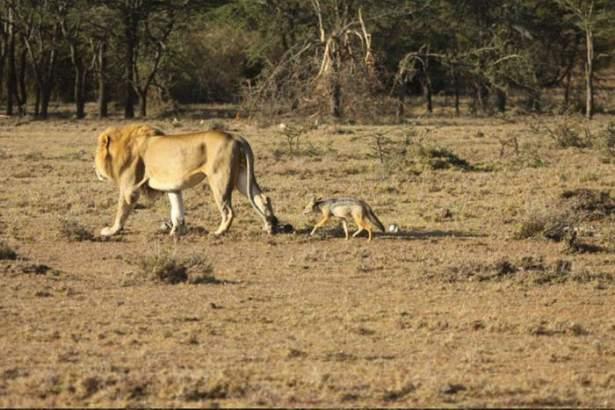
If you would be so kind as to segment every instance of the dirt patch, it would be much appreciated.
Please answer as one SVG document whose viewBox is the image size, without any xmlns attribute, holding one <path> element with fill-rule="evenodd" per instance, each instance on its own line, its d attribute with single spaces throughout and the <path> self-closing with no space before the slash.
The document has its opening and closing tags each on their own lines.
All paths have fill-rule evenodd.
<svg viewBox="0 0 615 410">
<path fill-rule="evenodd" d="M 542 285 L 547 284 L 559 284 L 571 281 L 578 283 L 598 282 L 602 285 L 611 285 L 615 283 L 615 276 L 608 273 L 595 273 L 585 270 L 579 271 L 573 270 L 573 262 L 569 260 L 557 259 L 549 263 L 545 262 L 544 258 L 540 257 L 525 256 L 516 261 L 502 259 L 492 262 L 473 262 L 456 266 L 449 266 L 442 276 L 444 280 L 452 282 L 465 281 L 507 281 Z"/>
<path fill-rule="evenodd" d="M 436 116 L 394 126 L 343 126 L 344 132 L 321 126 L 302 136 L 300 155 L 273 156 L 284 140 L 278 129 L 241 121 L 226 122 L 227 128 L 249 139 L 255 155 L 255 174 L 281 221 L 284 235 L 267 235 L 246 197 L 233 193 L 234 224 L 222 238 L 211 235 L 221 218 L 207 184 L 184 192 L 187 232 L 177 240 L 158 230 L 160 222 L 170 217 L 167 198 L 134 209 L 120 235 L 102 241 L 95 234 L 113 221 L 118 191 L 111 183 L 96 182 L 91 160 L 97 132 L 115 124 L 113 120 L 3 123 L 0 174 L 11 189 L 0 191 L 0 237 L 12 252 L 0 262 L 0 407 L 304 407 L 506 407 L 555 405 L 612 407 L 615 363 L 614 276 L 615 222 L 610 193 L 615 183 L 613 167 L 594 149 L 556 149 L 548 134 L 527 134 L 526 118 L 444 120 Z M 308 236 L 315 222 L 301 214 L 308 197 L 312 195 L 359 197 L 370 203 L 386 226 L 395 225 L 394 231 L 346 241 L 338 223 L 331 222 L 315 237 Z M 525 239 L 511 239 L 529 215 L 555 214 L 559 207 L 578 219 L 565 220 L 559 232 L 544 225 Z M 204 128 L 199 120 L 181 117 L 177 125 L 163 119 L 154 124 L 171 132 L 187 132 Z M 391 141 L 378 156 L 374 135 L 383 135 Z M 445 149 L 421 159 L 419 146 Z M 29 172 L 22 164 L 27 155 L 41 172 Z M 602 129 L 607 120 L 599 115 L 587 127 Z M 517 147 L 508 145 L 503 156 L 501 139 L 515 138 Z"/>
</svg>

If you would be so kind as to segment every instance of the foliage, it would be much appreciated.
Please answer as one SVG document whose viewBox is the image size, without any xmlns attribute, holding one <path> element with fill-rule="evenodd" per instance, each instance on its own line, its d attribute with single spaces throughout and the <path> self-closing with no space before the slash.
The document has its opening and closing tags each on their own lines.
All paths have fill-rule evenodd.
<svg viewBox="0 0 615 410">
<path fill-rule="evenodd" d="M 138 106 L 140 116 L 147 116 L 150 96 L 154 114 L 176 109 L 176 102 L 243 102 L 242 108 L 252 114 L 278 115 L 290 113 L 375 122 L 395 112 L 400 119 L 407 100 L 417 95 L 424 100 L 427 113 L 432 111 L 434 95 L 453 96 L 456 113 L 460 113 L 460 97 L 470 97 L 469 111 L 479 114 L 507 111 L 513 103 L 525 110 L 538 111 L 548 107 L 553 87 L 562 90 L 561 109 L 575 108 L 575 96 L 584 93 L 598 94 L 593 90 L 601 85 L 595 72 L 612 64 L 615 31 L 611 22 L 615 13 L 608 0 L 492 1 L 487 8 L 482 1 L 426 0 L 309 0 L 159 0 L 145 1 L 123 0 L 7 0 L 0 3 L 0 97 L 9 115 L 31 113 L 45 117 L 51 100 L 75 102 L 76 117 L 85 116 L 84 102 L 98 100 L 100 116 L 108 115 L 107 103 L 123 108 L 125 117 L 135 116 L 134 105 Z"/>
</svg>

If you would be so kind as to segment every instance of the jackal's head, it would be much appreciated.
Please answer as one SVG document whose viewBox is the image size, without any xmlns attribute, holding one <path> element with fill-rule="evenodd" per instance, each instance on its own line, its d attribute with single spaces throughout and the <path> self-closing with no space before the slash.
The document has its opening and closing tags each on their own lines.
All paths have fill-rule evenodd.
<svg viewBox="0 0 615 410">
<path fill-rule="evenodd" d="M 309 202 L 304 209 L 303 212 L 304 215 L 307 215 L 311 213 L 318 212 L 318 202 L 322 199 L 319 197 L 315 197 L 315 196 L 311 198 Z"/>
</svg>

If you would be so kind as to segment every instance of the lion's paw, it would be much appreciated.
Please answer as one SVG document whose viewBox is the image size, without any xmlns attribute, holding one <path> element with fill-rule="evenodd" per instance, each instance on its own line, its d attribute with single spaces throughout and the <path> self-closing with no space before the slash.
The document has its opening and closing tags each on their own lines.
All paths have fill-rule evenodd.
<svg viewBox="0 0 615 410">
<path fill-rule="evenodd" d="M 105 227 L 100 231 L 101 236 L 111 236 L 118 232 L 118 230 L 113 228 L 114 227 Z"/>
</svg>

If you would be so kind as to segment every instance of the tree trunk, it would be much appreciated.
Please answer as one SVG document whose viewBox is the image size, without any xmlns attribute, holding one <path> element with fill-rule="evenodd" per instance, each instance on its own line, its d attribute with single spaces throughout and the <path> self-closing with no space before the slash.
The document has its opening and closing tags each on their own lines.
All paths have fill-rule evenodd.
<svg viewBox="0 0 615 410">
<path fill-rule="evenodd" d="M 421 80 L 421 84 L 423 93 L 425 100 L 427 112 L 431 113 L 433 112 L 432 93 L 431 81 L 427 73 L 424 73 L 424 75 Z"/>
<path fill-rule="evenodd" d="M 4 77 L 4 73 L 6 66 L 7 48 L 6 39 L 4 39 L 4 41 L 1 47 L 2 48 L 0 58 L 0 100 L 2 99 L 3 93 Z"/>
<path fill-rule="evenodd" d="M 108 97 L 106 80 L 107 64 L 106 52 L 107 46 L 106 42 L 103 42 L 100 47 L 99 51 L 98 62 L 99 73 L 98 82 L 99 96 L 98 100 L 99 110 L 99 118 L 106 118 L 108 115 Z"/>
<path fill-rule="evenodd" d="M 71 62 L 72 62 L 74 70 L 74 82 L 73 97 L 75 101 L 76 118 L 81 119 L 85 117 L 85 84 L 87 72 L 84 66 L 81 53 L 74 42 L 71 42 L 70 47 Z"/>
<path fill-rule="evenodd" d="M 341 86 L 338 79 L 336 74 L 331 74 L 330 95 L 330 114 L 333 118 L 338 119 L 341 117 Z"/>
<path fill-rule="evenodd" d="M 48 111 L 52 93 L 55 75 L 56 55 L 56 50 L 51 50 L 49 60 L 46 67 L 43 67 L 43 77 L 41 93 L 41 110 L 40 114 L 42 119 L 48 119 Z"/>
<path fill-rule="evenodd" d="M 47 119 L 48 117 L 48 110 L 51 94 L 50 84 L 46 84 L 43 89 L 41 93 L 41 108 L 40 115 L 42 119 Z"/>
<path fill-rule="evenodd" d="M 487 106 L 486 101 L 489 96 L 488 89 L 484 85 L 479 82 L 477 82 L 475 87 L 476 91 L 475 95 L 476 113 L 480 112 L 485 114 Z"/>
<path fill-rule="evenodd" d="M 138 94 L 139 96 L 139 113 L 141 118 L 146 118 L 147 114 L 147 96 L 148 92 L 147 89 L 141 89 Z"/>
<path fill-rule="evenodd" d="M 570 70 L 566 75 L 565 79 L 564 94 L 564 109 L 568 109 L 570 102 L 570 92 L 571 86 L 572 70 Z"/>
<path fill-rule="evenodd" d="M 453 73 L 453 78 L 454 96 L 454 100 L 455 116 L 459 117 L 460 115 L 460 96 L 458 76 L 456 70 L 454 70 Z"/>
<path fill-rule="evenodd" d="M 26 79 L 27 67 L 27 51 L 24 46 L 20 58 L 20 67 L 18 83 L 19 84 L 19 88 L 15 90 L 16 92 L 15 94 L 17 102 L 19 106 L 19 111 L 20 115 L 27 115 L 27 96 L 28 98 L 27 89 Z"/>
<path fill-rule="evenodd" d="M 37 85 L 35 95 L 34 114 L 35 116 L 39 116 L 40 114 L 41 100 L 41 87 Z"/>
<path fill-rule="evenodd" d="M 74 96 L 76 108 L 76 118 L 81 119 L 85 117 L 85 82 L 86 70 L 82 67 L 80 63 L 76 63 L 74 68 L 75 70 Z"/>
<path fill-rule="evenodd" d="M 12 7 L 8 7 L 8 23 L 7 27 L 8 31 L 8 52 L 7 91 L 7 105 L 6 114 L 10 116 L 13 115 L 14 107 L 13 109 L 14 99 L 17 89 L 16 63 L 15 58 L 15 36 L 13 23 L 14 19 Z"/>
<path fill-rule="evenodd" d="M 396 111 L 396 121 L 400 124 L 404 115 L 405 92 L 405 89 L 404 91 L 400 91 L 398 95 L 398 99 Z"/>
<path fill-rule="evenodd" d="M 495 93 L 495 98 L 496 108 L 498 112 L 503 113 L 505 112 L 506 108 L 507 98 L 506 93 L 502 90 L 498 88 L 496 88 Z"/>
<path fill-rule="evenodd" d="M 125 16 L 126 30 L 126 39 L 125 82 L 124 87 L 125 91 L 124 116 L 127 119 L 131 119 L 135 117 L 134 106 L 134 92 L 133 85 L 135 84 L 134 77 L 136 60 L 135 62 L 135 53 L 137 38 L 137 17 L 135 12 L 132 10 Z"/>
<path fill-rule="evenodd" d="M 589 121 L 592 119 L 594 112 L 594 96 L 593 79 L 594 75 L 593 71 L 594 51 L 593 33 L 589 26 L 586 30 L 586 37 L 587 59 L 585 67 L 586 87 L 586 117 Z"/>
</svg>

